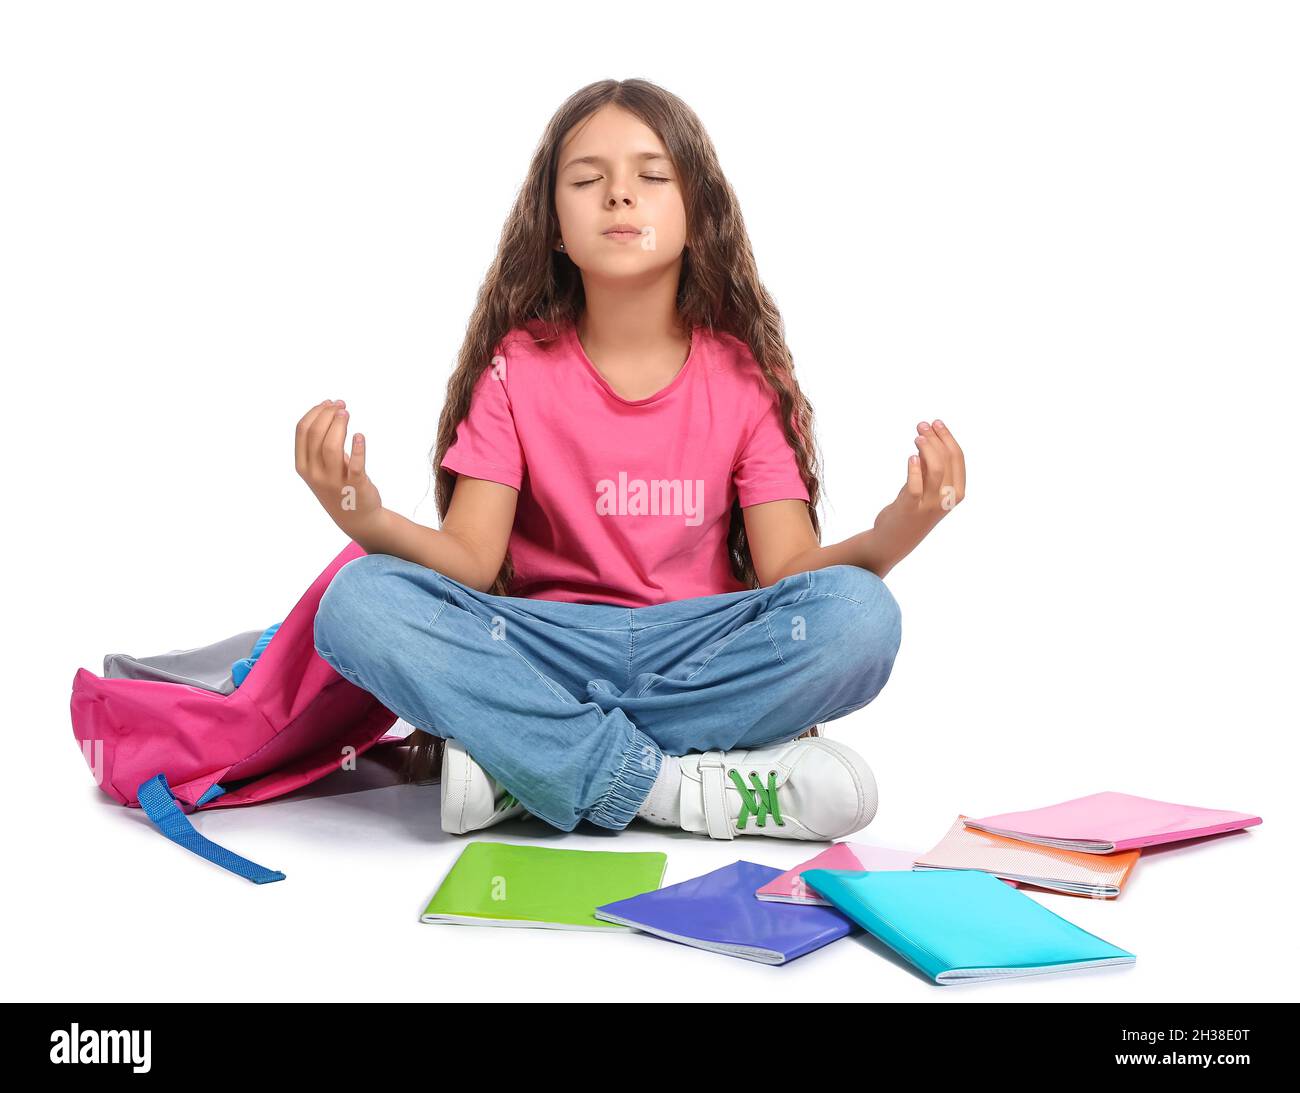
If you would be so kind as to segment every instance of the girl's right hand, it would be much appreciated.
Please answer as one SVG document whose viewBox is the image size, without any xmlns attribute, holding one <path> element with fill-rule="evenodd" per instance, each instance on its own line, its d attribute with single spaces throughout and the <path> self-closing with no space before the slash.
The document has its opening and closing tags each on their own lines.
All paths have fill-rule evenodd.
<svg viewBox="0 0 1300 1093">
<path fill-rule="evenodd" d="M 347 428 L 348 414 L 342 401 L 326 400 L 307 412 L 297 425 L 295 446 L 296 468 L 327 512 L 343 532 L 355 541 L 380 519 L 383 510 L 379 492 L 365 472 L 365 440 L 361 434 L 354 434 L 350 458 L 345 455 L 343 446 Z"/>
</svg>

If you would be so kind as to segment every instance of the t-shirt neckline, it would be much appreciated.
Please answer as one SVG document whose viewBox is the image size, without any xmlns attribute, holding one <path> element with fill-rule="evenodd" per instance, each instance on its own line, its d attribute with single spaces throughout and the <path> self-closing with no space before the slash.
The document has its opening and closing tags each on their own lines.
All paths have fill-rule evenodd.
<svg viewBox="0 0 1300 1093">
<path fill-rule="evenodd" d="M 691 328 L 691 340 L 687 358 L 671 381 L 657 392 L 640 399 L 627 399 L 614 390 L 606 379 L 593 364 L 586 353 L 577 334 L 576 323 L 570 322 L 567 328 L 567 337 L 574 353 L 591 375 L 608 395 L 623 405 L 638 406 L 655 402 L 667 396 L 684 382 L 699 352 L 702 339 L 698 325 Z"/>
</svg>

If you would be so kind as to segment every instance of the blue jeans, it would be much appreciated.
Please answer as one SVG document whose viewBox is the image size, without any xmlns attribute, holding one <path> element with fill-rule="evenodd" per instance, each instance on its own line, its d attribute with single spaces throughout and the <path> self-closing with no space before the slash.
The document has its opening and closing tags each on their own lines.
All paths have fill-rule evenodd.
<svg viewBox="0 0 1300 1093">
<path fill-rule="evenodd" d="M 901 638 L 901 611 L 884 582 L 867 569 L 843 564 L 791 575 L 769 586 L 636 608 L 501 596 L 479 591 L 425 566 L 376 553 L 356 558 L 339 569 L 320 602 L 314 629 L 316 650 L 332 667 L 415 727 L 457 742 L 530 813 L 566 832 L 583 820 L 617 830 L 631 822 L 655 781 L 664 754 L 757 748 L 793 739 L 811 727 L 870 704 L 889 678 Z"/>
</svg>

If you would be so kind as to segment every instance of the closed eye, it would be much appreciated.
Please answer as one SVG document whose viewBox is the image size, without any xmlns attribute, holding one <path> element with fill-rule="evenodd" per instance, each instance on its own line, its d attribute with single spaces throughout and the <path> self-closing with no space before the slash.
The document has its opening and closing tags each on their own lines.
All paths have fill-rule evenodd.
<svg viewBox="0 0 1300 1093">
<path fill-rule="evenodd" d="M 644 176 L 643 174 L 642 178 L 649 182 L 662 183 L 667 183 L 673 181 L 669 178 L 656 176 Z M 574 182 L 575 188 L 582 188 L 595 182 L 599 181 L 599 178 Z"/>
</svg>

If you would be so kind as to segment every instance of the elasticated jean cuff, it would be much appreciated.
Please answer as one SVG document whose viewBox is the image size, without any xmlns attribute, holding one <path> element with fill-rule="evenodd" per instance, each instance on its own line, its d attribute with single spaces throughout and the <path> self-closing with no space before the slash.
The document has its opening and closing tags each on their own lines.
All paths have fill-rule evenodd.
<svg viewBox="0 0 1300 1093">
<path fill-rule="evenodd" d="M 609 789 L 586 817 L 588 821 L 598 826 L 618 830 L 625 828 L 635 816 L 656 781 L 663 759 L 663 754 L 656 742 L 633 725 L 629 745 L 625 753 L 623 762 L 614 777 Z"/>
</svg>

